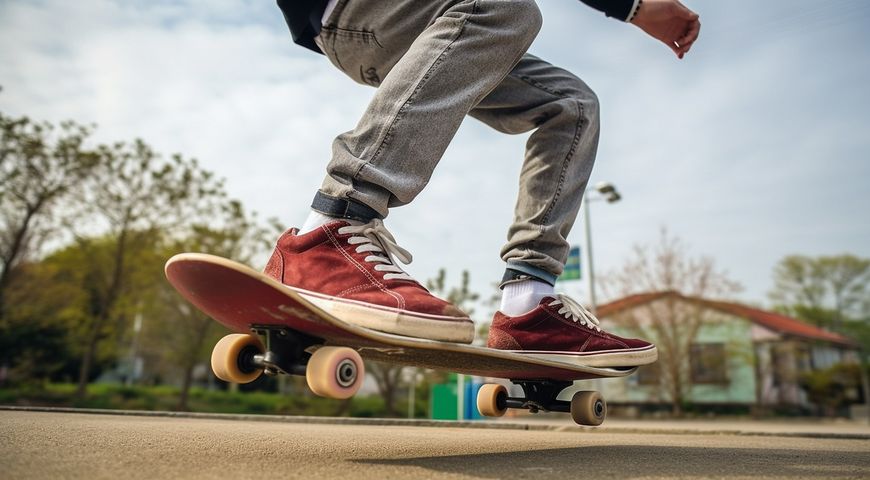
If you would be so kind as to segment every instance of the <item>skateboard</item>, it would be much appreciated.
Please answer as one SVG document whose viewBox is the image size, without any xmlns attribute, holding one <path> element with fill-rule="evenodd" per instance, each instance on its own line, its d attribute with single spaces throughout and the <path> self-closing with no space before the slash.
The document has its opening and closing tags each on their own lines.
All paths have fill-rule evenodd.
<svg viewBox="0 0 870 480">
<path fill-rule="evenodd" d="M 505 386 L 500 384 L 486 384 L 479 391 L 476 405 L 483 416 L 501 416 L 509 409 L 569 412 L 576 423 L 583 425 L 600 425 L 606 416 L 606 402 L 597 391 L 578 391 L 569 402 L 556 397 L 575 380 L 620 377 L 632 374 L 638 367 L 612 368 L 593 367 L 535 358 L 519 354 L 476 346 L 408 337 L 379 332 L 345 322 L 311 304 L 302 294 L 247 266 L 216 256 L 197 253 L 183 253 L 174 256 L 166 263 L 165 272 L 169 281 L 180 294 L 200 310 L 235 333 L 226 336 L 217 343 L 212 353 L 211 364 L 217 377 L 227 382 L 248 383 L 263 375 L 285 374 L 305 376 L 309 387 L 316 395 L 342 399 L 352 397 L 362 385 L 365 370 L 363 359 L 485 377 L 506 379 L 522 387 L 523 397 L 510 396 Z"/>
</svg>

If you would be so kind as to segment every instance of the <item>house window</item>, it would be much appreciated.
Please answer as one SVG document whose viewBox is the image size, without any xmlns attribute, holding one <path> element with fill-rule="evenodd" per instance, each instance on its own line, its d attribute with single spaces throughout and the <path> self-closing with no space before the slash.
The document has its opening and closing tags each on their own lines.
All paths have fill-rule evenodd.
<svg viewBox="0 0 870 480">
<path fill-rule="evenodd" d="M 691 377 L 692 384 L 725 384 L 728 382 L 727 377 L 727 358 L 724 343 L 703 343 L 691 345 L 690 355 Z"/>
</svg>

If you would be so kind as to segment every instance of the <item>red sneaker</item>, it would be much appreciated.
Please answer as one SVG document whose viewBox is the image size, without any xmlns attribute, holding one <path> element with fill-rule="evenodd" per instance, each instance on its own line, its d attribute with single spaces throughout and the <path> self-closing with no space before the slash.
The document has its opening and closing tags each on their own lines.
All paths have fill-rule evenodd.
<svg viewBox="0 0 870 480">
<path fill-rule="evenodd" d="M 331 222 L 303 235 L 297 235 L 297 229 L 288 230 L 278 239 L 276 247 L 265 269 L 265 273 L 281 282 L 324 310 L 349 323 L 384 332 L 414 337 L 454 342 L 470 343 L 474 337 L 474 326 L 468 315 L 449 303 L 434 296 L 393 262 L 394 257 L 406 264 L 411 262 L 411 254 L 399 247 L 380 219 L 356 227 L 344 221 Z"/>
<path fill-rule="evenodd" d="M 575 300 L 560 294 L 556 298 L 548 297 L 543 299 L 535 309 L 522 315 L 511 318 L 497 311 L 490 328 L 487 347 L 530 355 L 551 360 L 574 363 L 596 367 L 621 367 L 645 365 L 656 362 L 658 354 L 655 345 L 638 339 L 626 339 L 601 330 L 598 319 Z"/>
</svg>

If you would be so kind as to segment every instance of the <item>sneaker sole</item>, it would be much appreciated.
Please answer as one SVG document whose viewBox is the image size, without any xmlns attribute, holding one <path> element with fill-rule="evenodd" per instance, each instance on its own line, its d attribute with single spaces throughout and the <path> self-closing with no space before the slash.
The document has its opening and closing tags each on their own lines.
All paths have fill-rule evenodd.
<svg viewBox="0 0 870 480">
<path fill-rule="evenodd" d="M 649 348 L 629 349 L 589 352 L 536 351 L 532 350 L 504 350 L 513 353 L 527 355 L 537 358 L 552 361 L 594 367 L 631 367 L 651 364 L 657 361 L 658 355 L 656 347 L 652 344 Z"/>
<path fill-rule="evenodd" d="M 319 308 L 347 323 L 377 331 L 411 337 L 457 343 L 470 343 L 474 340 L 475 330 L 473 322 L 448 316 L 429 315 L 325 295 L 285 285 L 285 287 L 294 291 Z"/>
</svg>

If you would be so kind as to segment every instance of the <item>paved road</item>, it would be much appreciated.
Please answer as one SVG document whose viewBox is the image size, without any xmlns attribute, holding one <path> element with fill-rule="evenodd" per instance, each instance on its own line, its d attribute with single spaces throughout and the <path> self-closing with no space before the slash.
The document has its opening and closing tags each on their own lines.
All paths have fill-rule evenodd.
<svg viewBox="0 0 870 480">
<path fill-rule="evenodd" d="M 766 478 L 870 478 L 870 440 L 698 434 L 651 434 L 592 432 L 578 430 L 534 431 L 474 428 L 276 423 L 252 421 L 9 411 L 0 411 L 0 479 L 77 478 L 137 479 L 180 478 L 360 478 L 650 478 Z"/>
</svg>

